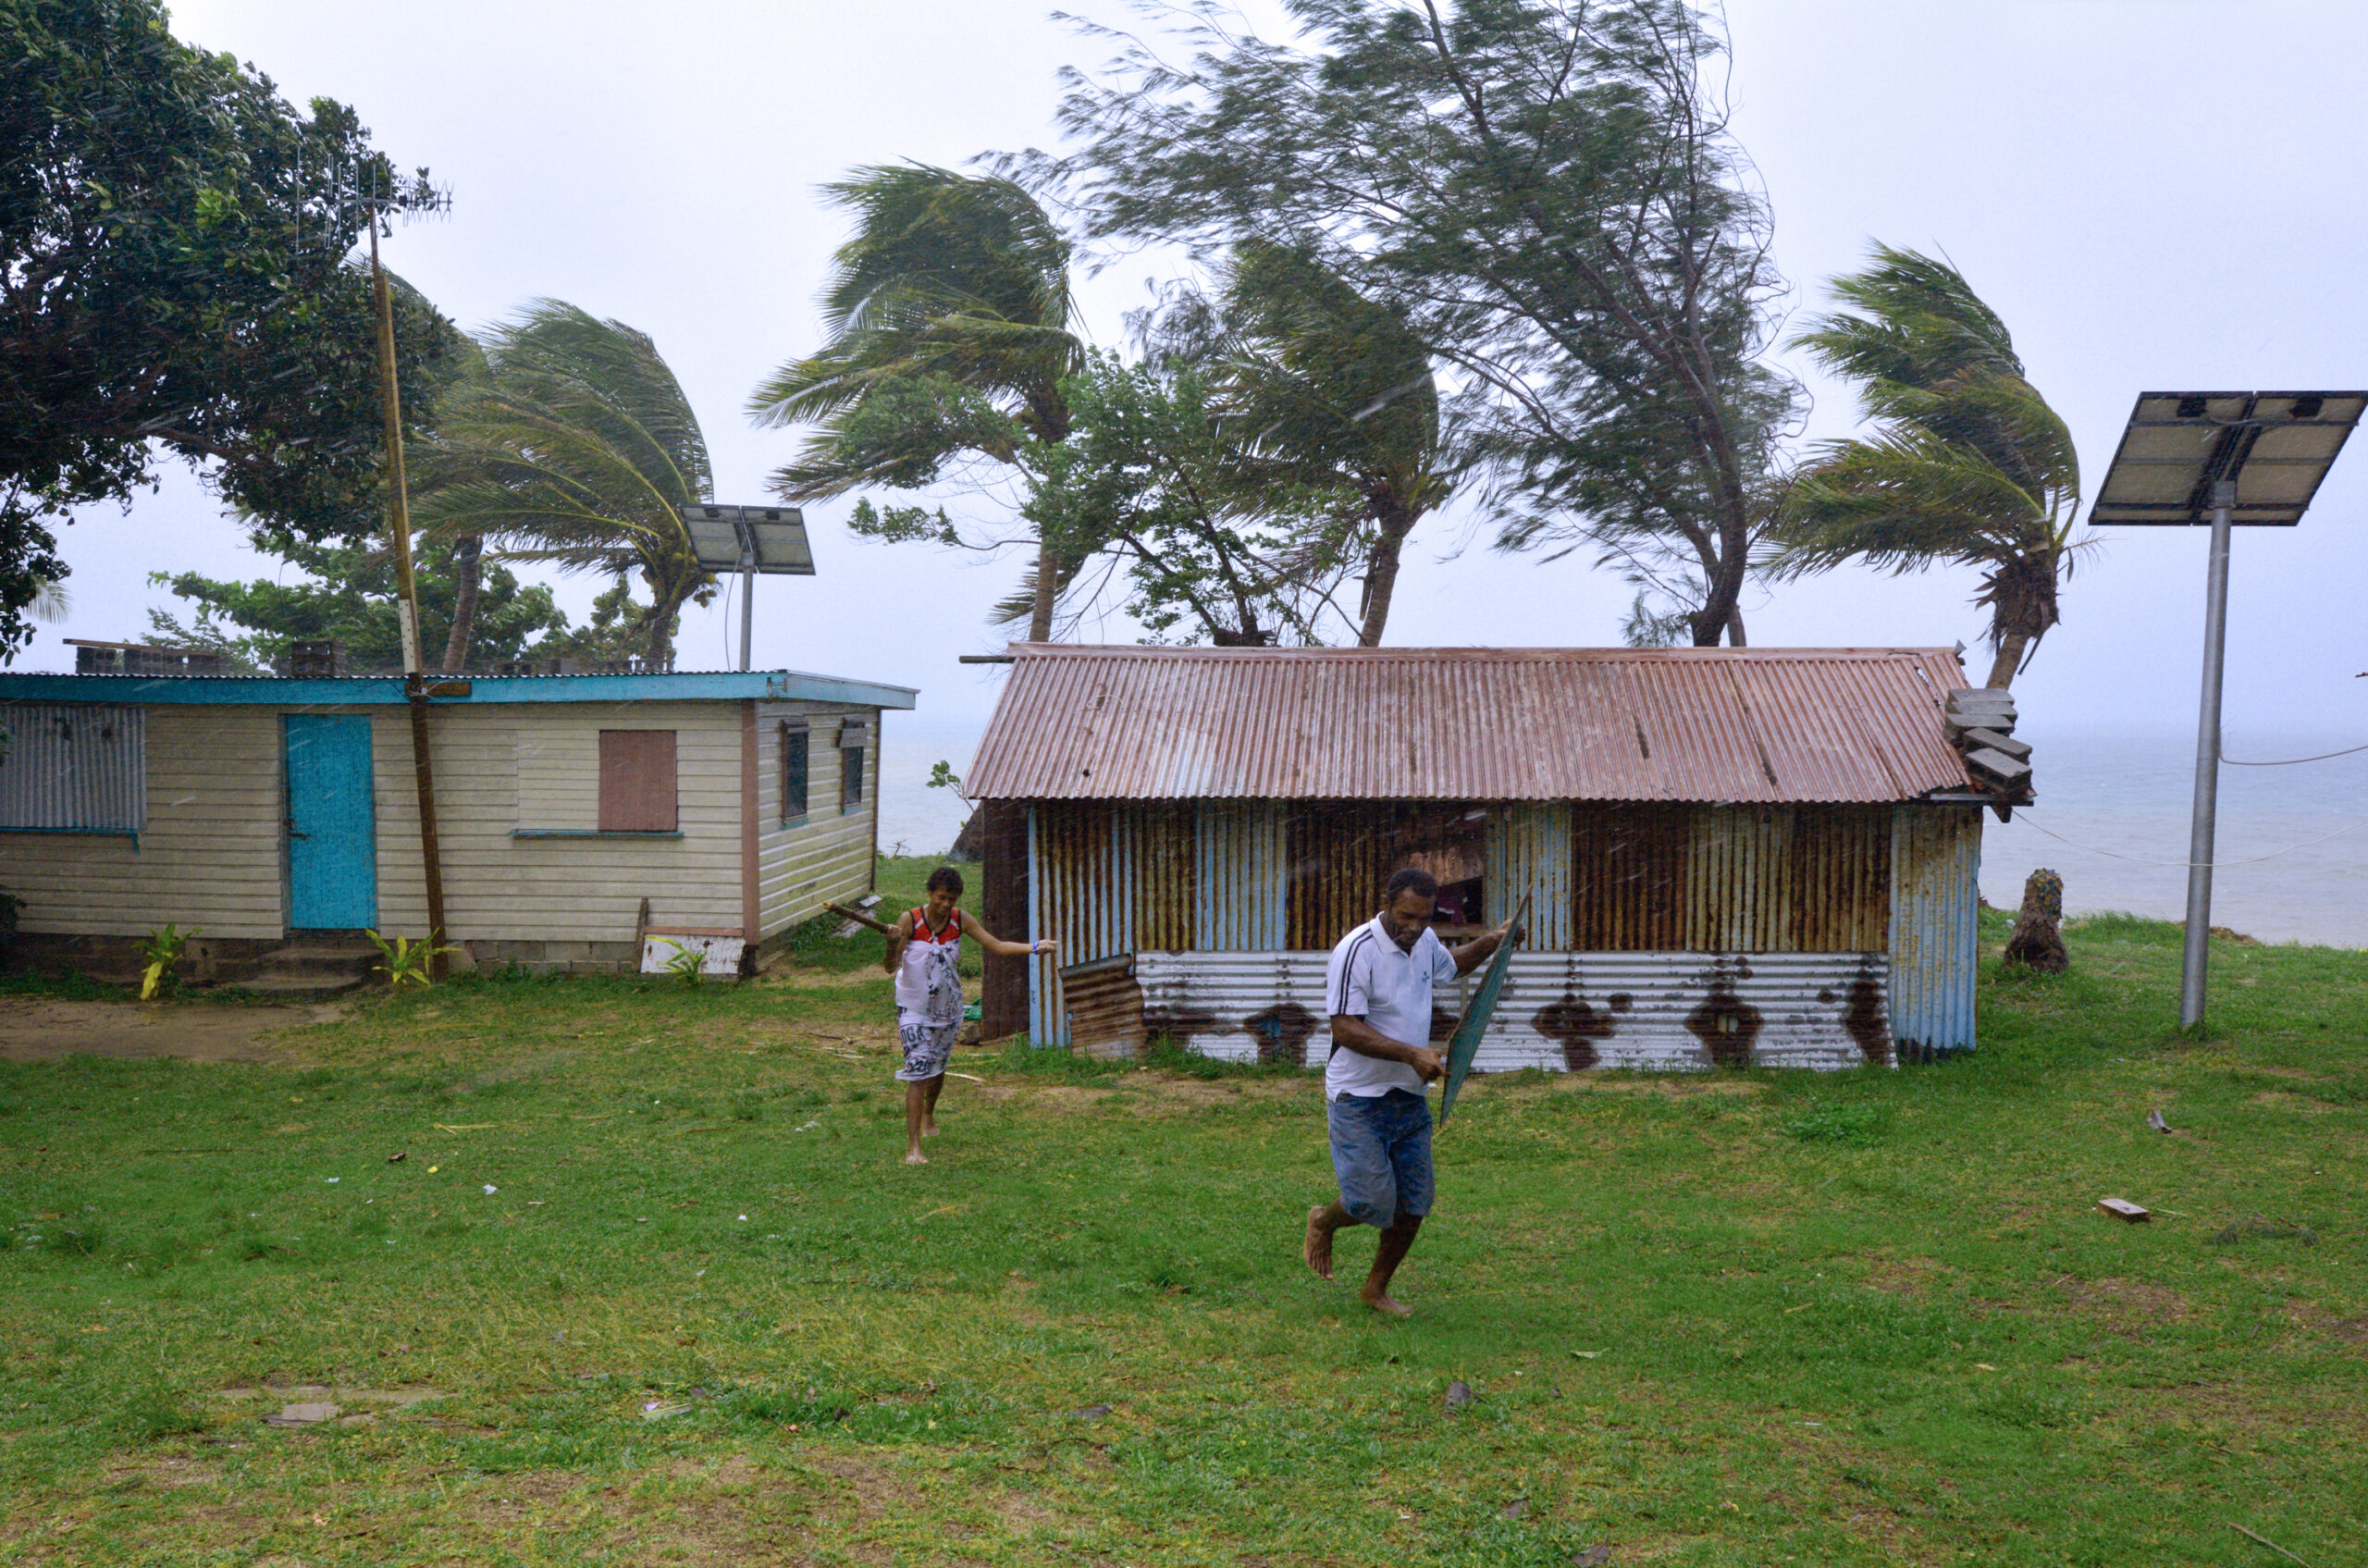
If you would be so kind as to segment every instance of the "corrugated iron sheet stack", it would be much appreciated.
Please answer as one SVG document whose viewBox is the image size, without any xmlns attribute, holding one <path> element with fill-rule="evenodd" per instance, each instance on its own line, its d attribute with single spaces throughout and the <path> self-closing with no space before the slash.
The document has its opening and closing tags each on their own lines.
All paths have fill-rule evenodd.
<svg viewBox="0 0 2368 1568">
<path fill-rule="evenodd" d="M 1959 688 L 1949 692 L 1944 718 L 1947 734 L 1965 759 L 1971 783 L 2003 807 L 2031 804 L 2035 798 L 2030 760 L 2031 746 L 2013 738 L 2017 712 L 2010 691 L 1986 688 Z"/>
</svg>

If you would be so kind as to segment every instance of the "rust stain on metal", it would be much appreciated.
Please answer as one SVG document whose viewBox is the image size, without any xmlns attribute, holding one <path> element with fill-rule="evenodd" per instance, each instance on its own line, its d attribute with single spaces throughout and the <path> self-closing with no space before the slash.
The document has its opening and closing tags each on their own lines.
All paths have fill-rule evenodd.
<svg viewBox="0 0 2368 1568">
<path fill-rule="evenodd" d="M 1633 1000 L 1624 994 L 1607 999 L 1606 1010 L 1598 1011 L 1575 994 L 1566 992 L 1560 999 L 1539 1009 L 1531 1021 L 1534 1030 L 1560 1046 L 1566 1069 L 1576 1071 L 1597 1067 L 1599 1056 L 1596 1042 L 1611 1038 L 1619 1031 L 1616 1012 L 1627 1010 L 1623 1005 Z"/>
<path fill-rule="evenodd" d="M 1760 1011 L 1737 994 L 1734 982 L 1750 977 L 1749 967 L 1738 963 L 1731 968 L 1722 962 L 1707 976 L 1708 994 L 1684 1019 L 1686 1029 L 1704 1043 L 1714 1065 L 1744 1067 L 1751 1066 L 1753 1047 L 1766 1022 Z"/>
<path fill-rule="evenodd" d="M 1893 1031 L 1884 1006 L 1884 988 L 1870 961 L 1863 965 L 1851 984 L 1848 1007 L 1844 1016 L 1843 1024 L 1868 1063 L 1880 1066 L 1892 1065 Z M 1820 991 L 1821 1000 L 1830 995 L 1830 992 Z"/>
<path fill-rule="evenodd" d="M 1317 1031 L 1318 1019 L 1309 1009 L 1296 1003 L 1284 1002 L 1252 1014 L 1244 1019 L 1245 1028 L 1256 1044 L 1258 1060 L 1264 1064 L 1280 1060 L 1298 1062 L 1303 1058 L 1305 1045 Z"/>
<path fill-rule="evenodd" d="M 1765 803 L 1902 801 L 1967 784 L 1965 764 L 1942 723 L 1947 692 L 1965 687 L 1963 670 L 1947 649 L 1237 649 L 1015 645 L 1013 673 L 968 780 L 973 798 L 1679 801 Z"/>
</svg>

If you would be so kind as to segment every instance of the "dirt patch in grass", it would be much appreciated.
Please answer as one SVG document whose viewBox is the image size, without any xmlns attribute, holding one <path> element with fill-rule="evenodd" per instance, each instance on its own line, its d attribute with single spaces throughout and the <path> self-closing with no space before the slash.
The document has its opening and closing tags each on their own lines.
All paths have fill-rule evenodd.
<svg viewBox="0 0 2368 1568">
<path fill-rule="evenodd" d="M 1554 1088 L 1560 1093 L 1609 1092 L 1663 1095 L 1678 1099 L 1708 1094 L 1738 1097 L 1757 1097 L 1765 1093 L 1766 1086 L 1757 1081 L 1706 1073 L 1681 1073 L 1603 1074 L 1585 1072 L 1571 1074 Z"/>
<path fill-rule="evenodd" d="M 481 1521 L 501 1526 L 540 1523 L 549 1512 L 587 1484 L 585 1477 L 571 1472 L 530 1471 L 497 1476 L 487 1484 L 473 1511 Z"/>
<path fill-rule="evenodd" d="M 304 1006 L 234 1006 L 201 1004 L 132 1004 L 30 997 L 0 997 L 0 1061 L 18 1063 L 55 1060 L 78 1054 L 121 1059 L 170 1058 L 202 1061 L 270 1061 L 289 1054 L 268 1036 L 282 1030 L 337 1021 L 346 1015 L 343 1007 L 327 1004 Z"/>
<path fill-rule="evenodd" d="M 844 1483 L 832 1490 L 853 1500 L 858 1518 L 870 1519 L 913 1508 L 919 1500 L 919 1493 L 907 1481 L 884 1466 L 855 1456 L 832 1456 L 817 1460 L 814 1467 Z"/>
<path fill-rule="evenodd" d="M 222 1479 L 218 1467 L 204 1462 L 179 1456 L 159 1456 L 116 1463 L 106 1471 L 106 1480 L 110 1487 L 145 1487 L 170 1489 L 216 1484 Z"/>
<path fill-rule="evenodd" d="M 1868 1260 L 1868 1271 L 1863 1281 L 1869 1288 L 1893 1294 L 1912 1297 L 1919 1296 L 1940 1278 L 1952 1272 L 1947 1266 L 1930 1257 L 1918 1256 L 1882 1256 Z"/>
<path fill-rule="evenodd" d="M 2334 1105 L 2304 1095 L 2280 1091 L 2257 1093 L 2250 1097 L 2248 1103 L 2292 1114 L 2312 1117 L 2325 1115 L 2337 1108 Z"/>
<path fill-rule="evenodd" d="M 2059 1287 L 2075 1309 L 2116 1320 L 2143 1321 L 2149 1323 L 2182 1323 L 2193 1315 L 2188 1298 L 2177 1290 L 2109 1277 L 2085 1281 L 2071 1278 Z"/>
</svg>

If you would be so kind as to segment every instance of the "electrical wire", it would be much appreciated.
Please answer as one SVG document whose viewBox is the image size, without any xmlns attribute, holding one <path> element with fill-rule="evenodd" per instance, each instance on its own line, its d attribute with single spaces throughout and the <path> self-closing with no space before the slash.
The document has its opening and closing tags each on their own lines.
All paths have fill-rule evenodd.
<svg viewBox="0 0 2368 1568">
<path fill-rule="evenodd" d="M 2268 761 L 2249 761 L 2222 757 L 2220 760 L 2228 765 L 2253 767 L 2267 767 L 2294 765 L 2368 751 L 2368 743 L 2351 747 L 2311 757 Z"/>
<path fill-rule="evenodd" d="M 2078 843 L 2026 819 L 2027 825 L 2067 846 L 2115 859 L 2159 867 L 2191 870 L 2201 865 L 2214 869 L 2254 864 L 2276 858 L 2298 849 L 2312 846 L 2368 826 L 2368 817 L 2317 838 L 2288 846 L 2266 855 L 2238 860 L 2205 862 L 2160 860 L 2114 852 Z"/>
</svg>

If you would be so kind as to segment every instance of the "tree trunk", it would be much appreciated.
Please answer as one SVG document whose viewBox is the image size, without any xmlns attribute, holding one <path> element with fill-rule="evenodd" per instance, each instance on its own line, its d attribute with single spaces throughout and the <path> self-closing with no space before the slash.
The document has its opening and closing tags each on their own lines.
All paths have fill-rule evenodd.
<svg viewBox="0 0 2368 1568">
<path fill-rule="evenodd" d="M 1730 609 L 1726 628 L 1728 646 L 1738 648 L 1748 647 L 1744 620 L 1739 604 Z"/>
<path fill-rule="evenodd" d="M 1365 579 L 1365 601 L 1357 646 L 1369 648 L 1379 646 L 1385 632 L 1400 569 L 1402 546 L 1420 514 L 1391 498 L 1376 501 L 1375 510 L 1379 530 L 1368 554 Z"/>
<path fill-rule="evenodd" d="M 1058 575 L 1054 559 L 1040 537 L 1040 546 L 1035 571 L 1034 598 L 1030 623 L 1029 640 L 1033 643 L 1051 642 L 1053 616 L 1057 598 Z"/>
<path fill-rule="evenodd" d="M 480 598 L 482 536 L 469 535 L 456 540 L 453 560 L 456 591 L 447 645 L 441 663 L 441 671 L 449 675 L 464 673 L 474 636 L 474 624 Z"/>
<path fill-rule="evenodd" d="M 2021 633 L 2008 633 L 2002 638 L 1986 685 L 1989 689 L 2010 690 L 2013 677 L 2018 669 L 2030 641 L 2029 635 Z"/>
</svg>

